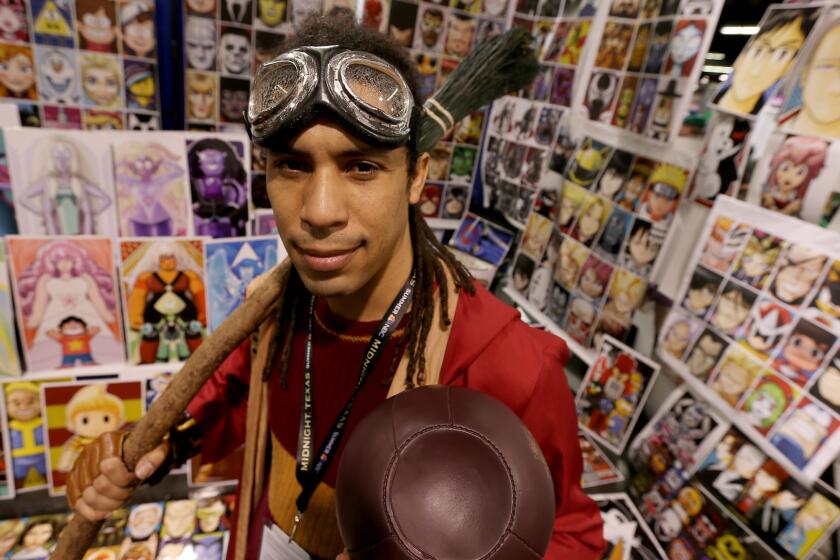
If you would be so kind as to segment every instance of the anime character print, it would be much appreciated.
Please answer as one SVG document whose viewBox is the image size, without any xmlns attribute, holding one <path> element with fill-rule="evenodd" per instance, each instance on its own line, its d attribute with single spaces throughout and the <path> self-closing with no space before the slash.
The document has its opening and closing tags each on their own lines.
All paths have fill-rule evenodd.
<svg viewBox="0 0 840 560">
<path fill-rule="evenodd" d="M 654 224 L 638 217 L 634 223 L 621 257 L 621 264 L 633 272 L 642 276 L 649 276 L 663 243 L 661 232 L 656 230 Z"/>
<path fill-rule="evenodd" d="M 122 88 L 123 80 L 122 67 L 117 57 L 95 53 L 85 52 L 79 54 L 79 61 L 85 104 L 90 107 L 107 109 L 112 108 L 121 108 L 123 104 L 123 95 Z"/>
<path fill-rule="evenodd" d="M 529 218 L 523 238 L 521 250 L 536 260 L 541 259 L 546 249 L 547 244 L 552 231 L 552 222 L 548 219 L 534 211 Z"/>
<path fill-rule="evenodd" d="M 14 237 L 8 239 L 18 310 L 19 331 L 27 358 L 28 369 L 36 371 L 121 362 L 124 358 L 118 300 L 111 241 L 104 238 L 69 238 L 63 239 Z"/>
<path fill-rule="evenodd" d="M 124 306 L 128 331 L 129 359 L 134 364 L 181 361 L 189 357 L 203 340 L 207 322 L 204 278 L 203 273 L 203 242 L 199 240 L 156 241 L 124 240 L 119 244 L 122 260 L 121 275 L 125 297 Z"/>
<path fill-rule="evenodd" d="M 585 106 L 590 120 L 603 122 L 609 124 L 613 117 L 613 111 L 618 98 L 619 86 L 619 75 L 608 71 L 594 71 L 591 76 L 589 84 L 586 91 Z"/>
<path fill-rule="evenodd" d="M 710 373 L 715 367 L 728 344 L 726 340 L 712 329 L 706 328 L 698 338 L 684 360 L 690 374 L 704 381 L 707 379 Z"/>
<path fill-rule="evenodd" d="M 709 380 L 710 387 L 719 394 L 724 401 L 734 408 L 757 377 L 764 371 L 761 364 L 751 354 L 737 346 L 731 346 L 721 362 L 717 372 Z"/>
<path fill-rule="evenodd" d="M 660 351 L 666 352 L 677 359 L 681 359 L 700 329 L 701 324 L 688 316 L 680 313 L 672 313 L 663 329 L 663 334 L 659 346 Z"/>
<path fill-rule="evenodd" d="M 790 337 L 784 342 L 778 355 L 772 364 L 774 369 L 779 372 L 786 378 L 800 386 L 804 386 L 821 370 L 826 358 L 836 339 L 834 335 L 819 325 L 802 317 L 791 332 Z"/>
<path fill-rule="evenodd" d="M 634 29 L 633 25 L 611 20 L 606 23 L 601 42 L 595 61 L 595 67 L 604 68 L 615 70 L 622 70 L 624 67 Z"/>
<path fill-rule="evenodd" d="M 682 303 L 683 307 L 693 314 L 701 318 L 705 316 L 714 302 L 720 286 L 723 280 L 719 275 L 699 265 L 695 270 L 689 282 L 688 288 Z"/>
<path fill-rule="evenodd" d="M 568 290 L 571 291 L 575 288 L 580 272 L 590 253 L 589 249 L 569 237 L 564 237 L 563 241 L 560 247 L 559 255 L 554 272 L 555 279 Z"/>
<path fill-rule="evenodd" d="M 727 194 L 733 182 L 737 179 L 739 174 L 737 161 L 745 145 L 751 131 L 751 125 L 750 121 L 722 113 L 718 113 L 707 134 L 704 148 L 693 181 L 693 191 L 696 197 L 706 199 L 713 199 L 719 194 Z"/>
<path fill-rule="evenodd" d="M 581 204 L 579 214 L 575 224 L 571 231 L 571 236 L 582 243 L 588 246 L 592 245 L 606 222 L 612 209 L 612 205 L 601 198 L 588 193 L 584 198 Z"/>
<path fill-rule="evenodd" d="M 618 339 L 625 338 L 632 323 L 633 312 L 641 305 L 647 292 L 647 283 L 641 278 L 622 268 L 617 268 L 614 274 L 607 293 L 607 301 L 602 310 L 597 330 L 600 333 L 608 334 Z"/>
<path fill-rule="evenodd" d="M 4 385 L 5 408 L 8 420 L 10 452 L 15 489 L 19 492 L 23 490 L 41 488 L 47 485 L 47 472 L 45 450 L 45 441 L 39 385 L 30 381 L 15 381 Z"/>
<path fill-rule="evenodd" d="M 55 546 L 59 535 L 65 524 L 65 515 L 38 515 L 26 519 L 26 525 L 21 534 L 18 545 L 14 549 L 8 558 L 17 559 L 36 559 L 49 557 Z"/>
<path fill-rule="evenodd" d="M 616 260 L 626 237 L 630 226 L 633 220 L 632 215 L 619 208 L 615 207 L 606 222 L 601 236 L 598 240 L 596 248 L 598 252 L 611 256 L 613 260 Z"/>
<path fill-rule="evenodd" d="M 618 194 L 629 174 L 631 165 L 633 161 L 633 154 L 622 150 L 615 150 L 612 154 L 609 161 L 605 167 L 603 172 L 597 182 L 596 192 L 600 195 L 611 200 Z"/>
<path fill-rule="evenodd" d="M 837 414 L 840 414 L 840 351 L 837 351 L 825 366 L 825 370 L 819 376 L 809 390 L 813 396 L 827 406 Z"/>
<path fill-rule="evenodd" d="M 765 375 L 759 379 L 755 386 L 741 405 L 741 409 L 746 413 L 749 423 L 762 433 L 766 435 L 798 396 L 798 390 L 793 387 L 776 375 Z"/>
<path fill-rule="evenodd" d="M 805 315 L 817 321 L 828 325 L 834 333 L 840 332 L 840 261 L 833 261 L 830 266 L 822 284 L 814 296 L 809 306 L 804 312 Z"/>
<path fill-rule="evenodd" d="M 836 526 L 836 521 L 840 513 L 840 508 L 836 502 L 819 493 L 815 492 L 776 537 L 776 542 L 783 548 L 798 559 L 805 558 L 817 542 L 821 540 L 825 533 L 832 527 Z"/>
<path fill-rule="evenodd" d="M 156 70 L 154 65 L 146 62 L 126 60 L 124 64 L 125 88 L 125 92 L 126 106 L 130 109 L 135 109 L 149 111 L 157 110 L 157 99 Z"/>
<path fill-rule="evenodd" d="M 711 324 L 721 332 L 731 336 L 735 336 L 748 318 L 752 307 L 757 297 L 754 292 L 733 282 L 729 281 L 722 289 L 716 305 L 710 317 Z"/>
<path fill-rule="evenodd" d="M 27 9 L 25 0 L 6 0 L 0 3 L 0 42 L 11 43 L 17 42 L 24 43 L 29 42 L 29 35 L 27 21 Z"/>
<path fill-rule="evenodd" d="M 762 231 L 755 229 L 747 240 L 742 253 L 738 259 L 733 269 L 733 276 L 737 279 L 758 289 L 763 288 L 784 246 L 784 240 Z"/>
<path fill-rule="evenodd" d="M 613 148 L 587 137 L 586 139 L 582 141 L 569 165 L 565 175 L 566 181 L 585 188 L 590 188 L 606 163 L 612 151 Z"/>
<path fill-rule="evenodd" d="M 115 3 L 107 0 L 75 0 L 76 24 L 80 49 L 104 53 L 117 53 L 119 49 L 118 45 L 119 33 Z"/>
<path fill-rule="evenodd" d="M 566 313 L 562 327 L 569 336 L 581 345 L 588 346 L 594 331 L 595 324 L 598 318 L 599 310 L 599 305 L 586 298 L 579 296 L 574 296 L 570 302 Z"/>
<path fill-rule="evenodd" d="M 712 488 L 727 500 L 734 503 L 744 490 L 747 485 L 753 478 L 766 461 L 766 455 L 754 445 L 741 441 L 739 447 L 728 450 L 732 454 L 724 458 L 724 462 L 720 466 L 720 472 L 712 482 Z"/>
<path fill-rule="evenodd" d="M 773 299 L 763 297 L 750 311 L 749 319 L 740 338 L 740 344 L 752 352 L 762 360 L 767 359 L 770 355 L 774 355 L 779 348 L 780 343 L 786 338 L 793 328 L 796 317 L 794 312 Z"/>
<path fill-rule="evenodd" d="M 612 121 L 612 125 L 621 128 L 626 128 L 629 124 L 629 118 L 636 90 L 639 82 L 639 78 L 634 76 L 625 76 L 620 87 L 616 108 L 613 115 Z"/>
<path fill-rule="evenodd" d="M 748 228 L 724 216 L 719 216 L 714 223 L 705 245 L 699 263 L 720 273 L 726 273 L 730 267 L 750 233 Z"/>
<path fill-rule="evenodd" d="M 826 156 L 829 145 L 826 141 L 814 138 L 800 136 L 790 136 L 784 142 L 771 159 L 768 179 L 763 190 L 761 201 L 763 207 L 788 215 L 799 217 L 806 194 L 811 183 L 818 178 L 826 162 Z"/>
<path fill-rule="evenodd" d="M 130 0 L 120 4 L 120 19 L 123 49 L 125 55 L 143 58 L 154 58 L 156 50 L 156 44 L 154 3 L 147 0 Z"/>
<path fill-rule="evenodd" d="M 621 190 L 615 198 L 617 205 L 626 210 L 632 212 L 637 212 L 641 203 L 641 196 L 644 191 L 653 170 L 654 162 L 645 158 L 637 157 L 634 161 L 630 173 L 629 178 L 625 181 Z"/>
<path fill-rule="evenodd" d="M 612 265 L 591 254 L 581 269 L 580 276 L 578 283 L 578 292 L 594 301 L 598 301 L 605 293 L 613 271 Z"/>
<path fill-rule="evenodd" d="M 141 558 L 142 550 L 149 551 L 149 557 L 153 558 L 159 543 L 159 538 L 158 534 L 163 516 L 163 504 L 159 502 L 148 503 L 133 505 L 129 514 L 124 537 L 121 544 L 121 558 L 125 557 L 129 551 Z"/>
<path fill-rule="evenodd" d="M 828 259 L 815 250 L 799 244 L 790 244 L 783 253 L 774 278 L 770 285 L 771 294 L 788 305 L 799 306 L 814 289 Z"/>
<path fill-rule="evenodd" d="M 32 49 L 28 46 L 9 44 L 0 44 L 0 98 L 7 98 L 15 100 L 33 100 L 38 99 L 38 94 Z"/>
<path fill-rule="evenodd" d="M 36 49 L 36 58 L 38 70 L 38 88 L 41 100 L 47 103 L 68 104 L 81 104 L 81 95 L 77 56 L 73 50 L 50 47 Z"/>
<path fill-rule="evenodd" d="M 829 436 L 835 432 L 840 422 L 822 405 L 803 395 L 798 403 L 781 421 L 773 431 L 770 438 L 772 444 L 778 449 L 795 465 L 803 470 L 813 458 Z"/>
<path fill-rule="evenodd" d="M 199 140 L 187 142 L 187 153 L 190 176 L 194 229 L 198 235 L 207 235 L 213 237 L 234 237 L 244 235 L 248 215 L 247 210 L 247 173 L 243 164 L 245 145 L 241 142 L 235 142 L 214 138 L 207 138 Z"/>
<path fill-rule="evenodd" d="M 557 220 L 557 224 L 562 232 L 566 234 L 570 234 L 584 199 L 591 200 L 591 198 L 585 189 L 573 183 L 566 182 L 562 190 L 560 203 L 560 207 Z"/>
<path fill-rule="evenodd" d="M 701 49 L 706 28 L 706 22 L 702 20 L 680 20 L 676 25 L 668 49 L 668 53 L 663 72 L 673 78 L 687 78 L 691 75 L 697 56 Z"/>
</svg>

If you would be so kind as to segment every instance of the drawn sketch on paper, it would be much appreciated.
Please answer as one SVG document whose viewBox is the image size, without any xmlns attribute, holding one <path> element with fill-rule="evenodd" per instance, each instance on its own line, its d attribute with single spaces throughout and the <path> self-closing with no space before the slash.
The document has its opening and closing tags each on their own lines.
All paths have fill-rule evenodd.
<svg viewBox="0 0 840 560">
<path fill-rule="evenodd" d="M 10 237 L 8 241 L 18 316 L 18 330 L 22 340 L 28 371 L 33 371 L 122 362 L 125 357 L 123 346 L 111 239 L 90 237 L 58 239 L 42 238 Z"/>
<path fill-rule="evenodd" d="M 205 291 L 203 241 L 198 239 L 162 239 L 146 240 L 139 239 L 120 241 L 121 276 L 128 341 L 129 361 L 134 364 L 180 361 L 186 360 L 203 340 L 207 326 Z"/>
<path fill-rule="evenodd" d="M 3 386 L 6 415 L 8 420 L 9 447 L 15 488 L 16 492 L 33 490 L 46 487 L 47 483 L 47 474 L 42 413 L 39 388 L 37 383 L 29 381 L 14 381 Z"/>
<path fill-rule="evenodd" d="M 245 236 L 248 216 L 247 172 L 244 163 L 246 145 L 239 141 L 229 141 L 219 138 L 205 138 L 187 142 L 187 152 L 190 174 L 192 205 L 195 233 L 216 238 Z"/>
<path fill-rule="evenodd" d="M 16 332 L 13 319 L 12 294 L 9 280 L 7 259 L 4 245 L 0 243 L 0 376 L 18 376 L 21 372 L 21 364 L 17 353 Z"/>
</svg>

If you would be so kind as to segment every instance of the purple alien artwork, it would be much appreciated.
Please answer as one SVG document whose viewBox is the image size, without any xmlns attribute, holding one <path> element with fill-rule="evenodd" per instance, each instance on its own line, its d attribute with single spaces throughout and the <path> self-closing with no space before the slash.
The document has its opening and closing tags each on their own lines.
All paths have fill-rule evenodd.
<svg viewBox="0 0 840 560">
<path fill-rule="evenodd" d="M 187 207 L 185 153 L 182 140 L 175 137 L 161 139 L 153 141 L 130 141 L 114 146 L 114 161 L 120 217 L 120 232 L 122 236 L 135 236 L 146 237 L 155 236 L 188 235 L 190 219 Z"/>
<path fill-rule="evenodd" d="M 205 138 L 187 141 L 187 150 L 190 179 L 194 228 L 196 235 L 204 235 L 216 238 L 237 237 L 246 235 L 246 229 L 248 221 L 248 176 L 244 162 L 246 144 L 242 141 L 230 141 L 219 138 Z"/>
</svg>

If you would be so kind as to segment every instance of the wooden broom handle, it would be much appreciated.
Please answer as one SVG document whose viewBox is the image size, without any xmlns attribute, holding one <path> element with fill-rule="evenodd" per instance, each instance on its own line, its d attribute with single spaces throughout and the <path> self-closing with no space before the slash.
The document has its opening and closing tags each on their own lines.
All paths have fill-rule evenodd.
<svg viewBox="0 0 840 560">
<path fill-rule="evenodd" d="M 156 448 L 170 432 L 182 419 L 187 406 L 228 355 L 236 349 L 246 337 L 258 329 L 259 325 L 274 311 L 280 308 L 290 266 L 288 260 L 273 269 L 245 300 L 198 348 L 186 361 L 180 371 L 147 412 L 125 438 L 123 446 L 123 459 L 129 471 L 133 471 L 141 458 Z M 51 557 L 63 560 L 81 560 L 95 538 L 103 522 L 91 522 L 76 513 L 60 535 L 58 543 Z"/>
</svg>

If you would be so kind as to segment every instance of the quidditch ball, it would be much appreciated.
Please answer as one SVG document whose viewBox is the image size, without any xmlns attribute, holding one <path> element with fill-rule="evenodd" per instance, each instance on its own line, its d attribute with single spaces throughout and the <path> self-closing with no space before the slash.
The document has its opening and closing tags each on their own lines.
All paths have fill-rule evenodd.
<svg viewBox="0 0 840 560">
<path fill-rule="evenodd" d="M 555 502 L 552 478 L 537 443 L 520 419 L 506 406 L 486 394 L 463 388 L 432 386 L 407 391 L 385 401 L 362 420 L 347 442 L 338 470 L 336 490 L 338 526 L 352 560 L 513 560 L 542 559 L 549 543 L 554 522 Z"/>
</svg>

